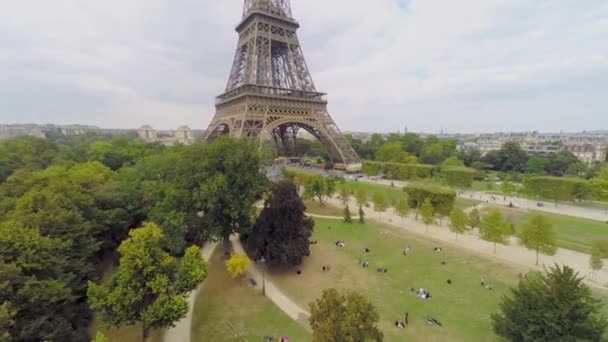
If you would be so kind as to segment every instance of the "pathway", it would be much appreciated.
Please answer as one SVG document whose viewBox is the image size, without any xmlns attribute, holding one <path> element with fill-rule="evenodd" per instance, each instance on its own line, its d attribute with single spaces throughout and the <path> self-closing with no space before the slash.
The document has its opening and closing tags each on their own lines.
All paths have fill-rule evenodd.
<svg viewBox="0 0 608 342">
<path fill-rule="evenodd" d="M 430 226 L 428 234 L 424 224 L 410 217 L 404 218 L 399 217 L 392 209 L 381 215 L 380 219 L 374 216 L 375 220 L 397 227 L 425 238 L 471 250 L 479 254 L 492 258 L 530 268 L 542 270 L 544 266 L 550 267 L 557 263 L 560 265 L 567 265 L 579 272 L 581 276 L 586 276 L 590 273 L 589 260 L 590 256 L 587 254 L 566 249 L 559 248 L 555 256 L 540 256 L 539 266 L 535 266 L 536 256 L 535 252 L 528 250 L 517 244 L 517 239 L 513 238 L 510 245 L 506 246 L 498 245 L 496 254 L 493 253 L 493 244 L 483 240 L 476 235 L 472 233 L 460 235 L 457 242 L 455 239 L 455 234 L 451 232 L 447 226 Z M 596 282 L 590 284 L 596 286 L 608 283 L 608 268 L 597 272 Z M 341 206 L 340 200 L 336 198 L 332 198 L 327 203 L 337 207 Z M 370 207 L 367 211 L 373 211 Z"/>
<path fill-rule="evenodd" d="M 291 318 L 301 324 L 306 328 L 310 330 L 308 323 L 308 319 L 310 315 L 307 311 L 303 309 L 296 303 L 281 291 L 272 281 L 269 277 L 264 277 L 262 272 L 256 264 L 252 264 L 247 270 L 247 274 L 249 278 L 254 280 L 256 284 L 256 288 L 261 290 L 262 284 L 265 283 L 265 296 L 269 299 Z M 233 243 L 233 249 L 236 254 L 245 254 L 243 247 L 239 239 L 235 238 L 236 239 L 231 239 Z"/>
<path fill-rule="evenodd" d="M 187 315 L 183 319 L 176 323 L 174 327 L 165 331 L 164 337 L 164 341 L 171 342 L 191 342 L 191 333 L 192 319 L 195 301 L 196 298 L 202 286 L 202 282 L 195 290 L 190 293 L 187 299 L 188 301 L 189 309 Z M 210 244 L 205 244 L 201 250 L 202 257 L 208 262 L 218 244 L 216 243 L 208 243 Z"/>
</svg>

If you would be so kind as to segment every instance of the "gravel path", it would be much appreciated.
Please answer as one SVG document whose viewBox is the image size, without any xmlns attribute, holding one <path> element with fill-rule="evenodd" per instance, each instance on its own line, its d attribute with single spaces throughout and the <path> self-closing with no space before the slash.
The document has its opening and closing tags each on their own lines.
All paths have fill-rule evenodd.
<svg viewBox="0 0 608 342">
<path fill-rule="evenodd" d="M 164 341 L 169 342 L 191 342 L 192 319 L 195 300 L 202 286 L 202 282 L 197 288 L 189 294 L 188 299 L 189 310 L 187 314 L 183 319 L 176 323 L 174 327 L 165 331 L 164 337 Z M 205 244 L 201 251 L 204 260 L 208 262 L 214 251 L 217 246 L 217 243 L 212 243 L 208 244 Z"/>
</svg>

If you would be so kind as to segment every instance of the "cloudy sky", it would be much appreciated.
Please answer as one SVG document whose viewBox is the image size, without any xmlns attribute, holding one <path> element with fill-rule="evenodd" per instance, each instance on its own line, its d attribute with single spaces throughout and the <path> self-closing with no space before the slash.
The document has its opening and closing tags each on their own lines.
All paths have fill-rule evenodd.
<svg viewBox="0 0 608 342">
<path fill-rule="evenodd" d="M 291 0 L 294 15 L 302 25 L 299 36 L 317 88 L 329 94 L 330 112 L 343 130 L 393 132 L 406 126 L 412 131 L 436 132 L 440 130 L 473 132 L 514 130 L 571 131 L 587 129 L 608 129 L 608 0 Z M 72 0 L 0 0 L 0 123 L 78 123 L 112 127 L 136 127 L 147 123 L 159 128 L 174 128 L 183 124 L 205 129 L 214 113 L 213 98 L 224 90 L 237 41 L 234 28 L 241 18 L 242 0 L 112 0 L 94 1 Z"/>
</svg>

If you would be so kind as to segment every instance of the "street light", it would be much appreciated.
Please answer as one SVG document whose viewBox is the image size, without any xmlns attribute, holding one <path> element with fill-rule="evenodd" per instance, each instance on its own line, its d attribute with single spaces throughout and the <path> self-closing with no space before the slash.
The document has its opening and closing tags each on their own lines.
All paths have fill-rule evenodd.
<svg viewBox="0 0 608 342">
<path fill-rule="evenodd" d="M 262 257 L 257 261 L 261 264 L 262 268 L 262 293 L 264 297 L 266 295 L 265 290 L 265 261 L 264 257 Z"/>
</svg>

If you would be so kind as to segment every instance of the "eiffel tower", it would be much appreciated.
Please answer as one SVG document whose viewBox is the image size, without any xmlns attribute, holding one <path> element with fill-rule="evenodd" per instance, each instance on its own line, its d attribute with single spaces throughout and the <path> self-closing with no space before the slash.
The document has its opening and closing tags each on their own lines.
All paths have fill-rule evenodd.
<svg viewBox="0 0 608 342">
<path fill-rule="evenodd" d="M 307 66 L 296 32 L 300 24 L 293 19 L 289 0 L 245 0 L 242 20 L 236 27 L 239 39 L 232 68 L 225 92 L 216 98 L 216 114 L 205 134 L 205 141 L 211 141 L 224 134 L 239 138 L 244 137 L 257 138 L 261 141 L 273 139 L 277 147 L 279 156 L 291 158 L 298 156 L 298 134 L 302 128 L 320 141 L 325 147 L 336 168 L 344 170 L 357 170 L 361 168 L 361 161 L 328 113 L 326 94 L 317 91 Z"/>
</svg>

